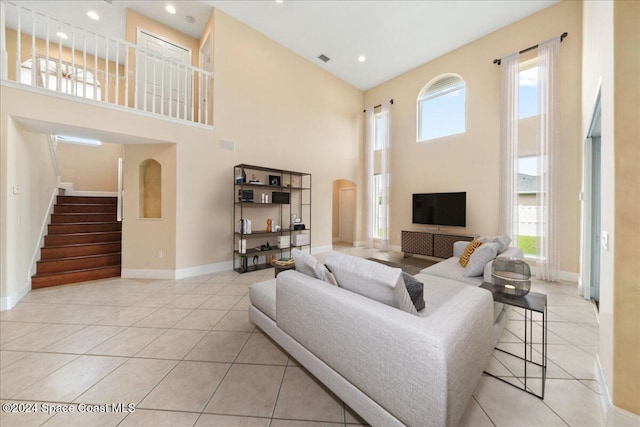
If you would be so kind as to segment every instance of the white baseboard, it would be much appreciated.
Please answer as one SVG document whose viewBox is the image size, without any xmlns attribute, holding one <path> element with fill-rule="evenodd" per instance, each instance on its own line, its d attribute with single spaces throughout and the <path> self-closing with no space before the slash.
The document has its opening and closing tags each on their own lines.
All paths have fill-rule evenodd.
<svg viewBox="0 0 640 427">
<path fill-rule="evenodd" d="M 180 279 L 197 276 L 208 274 L 212 274 L 233 269 L 233 261 L 225 261 L 227 262 L 216 263 L 192 267 L 185 268 L 181 269 L 175 271 L 175 279 Z"/>
<path fill-rule="evenodd" d="M 353 244 L 354 247 L 365 247 L 365 243 L 367 243 L 364 241 L 354 241 Z"/>
<path fill-rule="evenodd" d="M 565 271 L 560 270 L 558 273 L 558 280 L 577 283 L 580 279 L 580 277 L 579 273 L 575 272 L 571 272 Z M 537 275 L 537 267 L 533 266 L 531 266 L 531 271 L 532 277 L 536 277 Z"/>
<path fill-rule="evenodd" d="M 29 278 L 23 285 L 21 289 L 14 295 L 12 295 L 0 298 L 0 311 L 4 311 L 12 309 L 16 304 L 30 292 L 31 288 L 31 282 Z"/>
<path fill-rule="evenodd" d="M 599 356 L 596 356 L 595 365 L 595 371 L 597 379 L 602 389 L 602 393 L 600 395 L 600 402 L 605 424 L 607 427 L 640 426 L 640 415 L 632 413 L 616 406 L 612 403 L 609 390 L 603 371 Z"/>
<path fill-rule="evenodd" d="M 402 246 L 390 245 L 390 251 L 395 252 L 402 252 L 401 247 Z"/>
<path fill-rule="evenodd" d="M 216 263 L 197 266 L 174 270 L 166 269 L 121 269 L 121 277 L 131 279 L 156 279 L 177 280 L 197 276 L 208 274 L 212 274 L 223 271 L 231 270 L 233 267 L 233 261 L 228 261 L 226 262 Z"/>
</svg>

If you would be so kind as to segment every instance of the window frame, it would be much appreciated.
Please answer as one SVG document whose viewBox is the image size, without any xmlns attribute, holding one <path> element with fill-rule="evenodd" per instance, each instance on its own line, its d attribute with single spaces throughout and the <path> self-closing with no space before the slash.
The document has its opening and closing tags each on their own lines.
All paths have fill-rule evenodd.
<svg viewBox="0 0 640 427">
<path fill-rule="evenodd" d="M 417 143 L 421 143 L 428 142 L 452 136 L 466 133 L 467 129 L 467 95 L 466 97 L 467 82 L 459 74 L 451 73 L 446 73 L 437 76 L 429 81 L 420 91 L 417 97 L 416 104 L 416 139 Z M 458 132 L 450 133 L 424 139 L 421 138 L 422 130 L 422 107 L 423 103 L 444 96 L 462 90 L 464 95 L 463 120 L 464 127 L 462 131 Z M 422 99 L 427 91 L 434 85 L 444 79 L 450 78 L 455 77 L 459 79 L 464 85 L 460 88 L 456 88 L 445 91 L 427 99 Z"/>
</svg>

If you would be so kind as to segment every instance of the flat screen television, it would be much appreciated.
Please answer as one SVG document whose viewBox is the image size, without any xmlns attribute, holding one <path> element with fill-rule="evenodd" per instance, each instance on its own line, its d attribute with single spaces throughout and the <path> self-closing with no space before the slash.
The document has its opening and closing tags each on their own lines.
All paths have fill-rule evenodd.
<svg viewBox="0 0 640 427">
<path fill-rule="evenodd" d="M 413 194 L 413 198 L 412 211 L 414 224 L 425 224 L 466 227 L 466 192 L 452 192 L 450 193 L 433 193 Z"/>
</svg>

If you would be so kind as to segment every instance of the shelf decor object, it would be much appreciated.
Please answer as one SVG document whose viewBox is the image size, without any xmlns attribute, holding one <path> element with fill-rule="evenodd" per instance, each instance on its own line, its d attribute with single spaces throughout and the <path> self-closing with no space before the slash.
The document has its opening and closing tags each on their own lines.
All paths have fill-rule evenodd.
<svg viewBox="0 0 640 427">
<path fill-rule="evenodd" d="M 523 260 L 514 258 L 498 257 L 492 263 L 492 278 L 497 291 L 506 295 L 519 296 L 525 295 L 530 292 L 531 282 L 531 273 L 529 265 Z"/>
</svg>

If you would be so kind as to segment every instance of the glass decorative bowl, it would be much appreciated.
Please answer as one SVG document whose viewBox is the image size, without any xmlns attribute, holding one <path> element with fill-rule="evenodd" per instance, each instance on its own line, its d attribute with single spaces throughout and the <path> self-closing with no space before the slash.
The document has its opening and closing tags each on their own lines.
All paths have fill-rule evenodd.
<svg viewBox="0 0 640 427">
<path fill-rule="evenodd" d="M 497 287 L 497 291 L 507 295 L 520 296 L 526 295 L 530 291 L 531 281 L 531 273 L 529 265 L 521 259 L 504 257 L 498 257 L 492 261 L 492 278 L 493 284 Z"/>
</svg>

